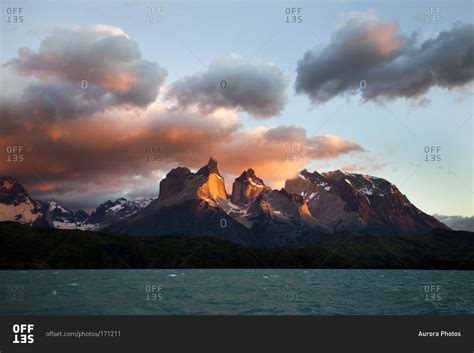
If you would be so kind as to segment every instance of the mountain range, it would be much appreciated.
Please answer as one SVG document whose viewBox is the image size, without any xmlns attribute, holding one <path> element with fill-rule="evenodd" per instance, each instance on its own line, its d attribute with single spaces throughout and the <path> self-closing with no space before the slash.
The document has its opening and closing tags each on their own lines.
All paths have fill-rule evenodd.
<svg viewBox="0 0 474 353">
<path fill-rule="evenodd" d="M 465 231 L 474 232 L 474 216 L 470 216 L 470 217 L 455 215 L 456 216 L 450 216 L 446 215 L 434 214 L 435 219 L 436 218 L 445 224 L 450 228 L 454 230 L 461 230 Z"/>
<path fill-rule="evenodd" d="M 18 181 L 10 177 L 0 178 L 0 221 L 14 221 L 34 226 L 64 229 L 97 230 L 103 232 L 135 236 L 181 235 L 188 236 L 207 236 L 242 244 L 269 247 L 279 247 L 311 244 L 321 237 L 336 234 L 378 235 L 385 236 L 407 236 L 426 233 L 434 229 L 449 229 L 446 225 L 418 209 L 391 183 L 384 179 L 366 175 L 336 171 L 324 173 L 302 171 L 294 178 L 286 181 L 285 187 L 278 190 L 269 188 L 253 169 L 246 170 L 234 180 L 231 193 L 227 193 L 224 178 L 220 173 L 215 159 L 210 158 L 209 162 L 195 173 L 183 166 L 172 169 L 160 183 L 159 197 L 152 199 L 130 201 L 123 198 L 102 203 L 90 215 L 83 211 L 68 210 L 55 201 L 39 201 L 32 198 Z"/>
<path fill-rule="evenodd" d="M 147 206 L 151 201 L 151 199 L 146 199 L 131 201 L 121 198 L 114 201 L 108 201 L 101 204 L 90 215 L 83 210 L 72 211 L 67 209 L 54 200 L 41 201 L 33 199 L 19 182 L 15 179 L 11 177 L 2 177 L 0 180 L 0 221 L 14 221 L 23 224 L 27 224 L 40 227 L 48 227 L 60 229 L 99 230 L 108 225 L 139 211 Z"/>
</svg>

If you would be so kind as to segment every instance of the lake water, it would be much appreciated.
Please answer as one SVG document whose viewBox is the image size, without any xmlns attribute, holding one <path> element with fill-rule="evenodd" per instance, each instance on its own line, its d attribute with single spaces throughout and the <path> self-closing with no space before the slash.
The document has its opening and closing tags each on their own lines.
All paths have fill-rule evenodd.
<svg viewBox="0 0 474 353">
<path fill-rule="evenodd" d="M 214 314 L 279 315 L 375 315 L 474 314 L 474 272 L 464 271 L 371 270 L 252 269 L 194 269 L 190 270 L 56 270 L 0 271 L 1 298 L 0 303 L 0 314 L 99 315 L 138 315 L 157 314 L 178 315 L 182 314 L 201 315 Z"/>
</svg>

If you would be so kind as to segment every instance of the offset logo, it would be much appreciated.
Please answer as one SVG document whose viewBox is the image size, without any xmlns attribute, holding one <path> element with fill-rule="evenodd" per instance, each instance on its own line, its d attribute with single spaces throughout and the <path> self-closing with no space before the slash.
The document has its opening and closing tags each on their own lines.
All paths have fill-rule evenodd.
<svg viewBox="0 0 474 353">
<path fill-rule="evenodd" d="M 34 336 L 33 332 L 34 328 L 34 324 L 14 324 L 12 329 L 14 334 L 13 343 L 17 343 L 28 344 L 34 343 Z"/>
</svg>

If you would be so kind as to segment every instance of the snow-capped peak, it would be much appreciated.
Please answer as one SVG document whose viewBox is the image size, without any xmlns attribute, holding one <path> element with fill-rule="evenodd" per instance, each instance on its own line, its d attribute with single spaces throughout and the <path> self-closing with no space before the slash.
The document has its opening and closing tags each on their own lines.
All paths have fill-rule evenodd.
<svg viewBox="0 0 474 353">
<path fill-rule="evenodd" d="M 46 203 L 48 206 L 48 210 L 51 211 L 58 210 L 64 213 L 68 213 L 70 211 L 68 211 L 60 205 L 57 201 L 53 200 L 48 200 L 50 201 L 46 201 Z"/>
</svg>

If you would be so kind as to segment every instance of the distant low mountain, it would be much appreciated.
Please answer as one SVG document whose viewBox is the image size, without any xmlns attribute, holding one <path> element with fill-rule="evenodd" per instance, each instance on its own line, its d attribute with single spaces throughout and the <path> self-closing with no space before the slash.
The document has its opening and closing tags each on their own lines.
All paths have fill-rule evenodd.
<svg viewBox="0 0 474 353">
<path fill-rule="evenodd" d="M 149 205 L 152 199 L 142 199 L 131 201 L 124 198 L 120 198 L 114 201 L 107 201 L 99 205 L 86 221 L 90 224 L 93 225 L 95 229 L 101 229 L 120 220 L 122 220 L 138 212 Z"/>
<path fill-rule="evenodd" d="M 56 200 L 51 200 L 44 202 L 38 201 L 41 205 L 40 211 L 42 215 L 41 217 L 44 226 L 44 223 L 54 228 L 61 229 L 77 229 L 84 230 L 95 229 L 96 227 L 88 222 L 89 215 L 85 211 L 81 210 L 76 211 L 68 210 L 61 206 Z"/>
<path fill-rule="evenodd" d="M 467 231 L 474 232 L 474 216 L 469 217 L 457 216 L 450 216 L 434 214 L 433 216 L 437 219 L 445 224 L 454 230 L 462 230 Z"/>
<path fill-rule="evenodd" d="M 103 203 L 90 215 L 82 211 L 69 211 L 53 200 L 44 202 L 32 199 L 21 185 L 12 178 L 0 178 L 0 221 L 14 221 L 31 225 L 64 229 L 99 230 L 112 233 L 137 236 L 158 236 L 165 235 L 208 236 L 236 243 L 268 247 L 281 247 L 306 245 L 316 242 L 321 237 L 333 234 L 404 236 L 426 233 L 434 229 L 449 229 L 445 224 L 418 209 L 392 184 L 386 180 L 372 176 L 336 171 L 324 173 L 301 171 L 296 178 L 286 181 L 285 187 L 279 190 L 273 190 L 251 169 L 246 170 L 234 180 L 231 193 L 227 193 L 223 176 L 219 172 L 217 161 L 211 157 L 209 162 L 195 173 L 183 166 L 172 169 L 160 183 L 160 190 L 158 198 L 132 201 L 121 198 Z"/>
</svg>

